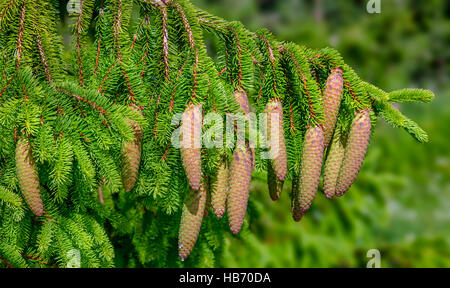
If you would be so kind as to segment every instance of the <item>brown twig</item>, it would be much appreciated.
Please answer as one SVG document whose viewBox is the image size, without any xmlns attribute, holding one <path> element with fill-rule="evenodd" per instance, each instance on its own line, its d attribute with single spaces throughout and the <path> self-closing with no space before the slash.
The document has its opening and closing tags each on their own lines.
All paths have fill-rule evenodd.
<svg viewBox="0 0 450 288">
<path fill-rule="evenodd" d="M 21 16 L 19 22 L 19 28 L 17 46 L 17 69 L 20 65 L 20 61 L 23 55 L 23 35 L 25 22 L 26 10 L 26 6 L 27 0 L 25 0 L 23 3 L 21 11 Z"/>
<path fill-rule="evenodd" d="M 276 94 L 277 92 L 277 79 L 276 69 L 275 64 L 276 66 L 276 61 L 273 50 L 270 43 L 267 38 L 262 35 L 258 34 L 254 34 L 259 38 L 262 39 L 266 46 L 269 54 L 269 59 L 271 63 L 273 76 L 273 88 L 275 92 Z"/>
<path fill-rule="evenodd" d="M 193 83 L 192 98 L 195 99 L 197 98 L 197 93 L 198 79 L 198 71 L 199 57 L 199 53 L 197 49 L 196 48 L 195 55 L 195 61 L 193 69 Z"/>
<path fill-rule="evenodd" d="M 0 27 L 1 25 L 2 20 L 3 22 L 3 18 L 8 10 L 14 3 L 15 2 L 14 0 L 10 0 L 10 1 L 5 7 L 1 13 L 0 16 Z M 1 33 L 1 28 L 0 31 Z"/>
<path fill-rule="evenodd" d="M 85 0 L 80 0 L 80 13 L 79 13 L 76 25 L 76 42 L 77 40 L 76 47 L 78 60 L 79 68 L 79 81 L 80 85 L 84 87 L 85 86 L 83 78 L 83 65 L 81 51 L 81 42 L 82 34 L 81 36 L 82 28 L 82 21 L 84 13 L 84 9 Z"/>
<path fill-rule="evenodd" d="M 293 53 L 283 46 L 280 46 L 279 49 L 281 53 L 285 53 L 286 54 L 291 58 L 295 65 L 300 79 L 303 83 L 305 89 L 305 93 L 307 97 L 308 104 L 309 110 L 310 115 L 308 116 L 311 118 L 315 118 L 317 115 L 314 110 L 314 108 L 312 104 L 312 99 L 310 93 L 307 79 L 304 74 L 300 66 L 296 57 L 292 54 Z"/>
<path fill-rule="evenodd" d="M 238 52 L 238 72 L 239 70 L 238 79 L 238 86 L 242 88 L 243 71 L 242 68 L 242 49 L 239 36 L 237 32 L 234 28 L 230 26 L 229 28 L 233 33 L 236 39 L 236 44 Z"/>
<path fill-rule="evenodd" d="M 45 54 L 42 43 L 41 38 L 39 34 L 39 29 L 38 32 L 36 34 L 36 39 L 38 48 L 41 58 L 41 62 L 42 62 L 45 74 L 48 81 L 48 82 L 52 82 L 52 78 L 48 66 Z M 36 27 L 37 29 L 37 24 Z"/>
<path fill-rule="evenodd" d="M 181 18 L 186 32 L 187 33 L 188 41 L 191 47 L 191 49 L 195 49 L 195 42 L 190 24 L 188 19 L 185 13 L 180 4 L 172 1 L 170 1 L 170 4 L 174 6 L 180 15 Z"/>
<path fill-rule="evenodd" d="M 168 17 L 167 13 L 167 9 L 164 5 L 160 8 L 161 14 L 162 25 L 163 35 L 163 47 L 162 47 L 164 66 L 164 75 L 166 80 L 170 82 L 169 69 L 170 69 L 169 62 L 169 43 L 167 25 Z"/>
<path fill-rule="evenodd" d="M 107 114 L 106 110 L 101 107 L 96 103 L 95 102 L 82 97 L 82 96 L 72 93 L 71 92 L 64 89 L 58 88 L 55 89 L 65 94 L 73 97 L 77 100 L 81 102 L 87 103 L 91 106 L 96 110 L 97 110 L 103 115 L 107 115 Z"/>
<path fill-rule="evenodd" d="M 97 91 L 98 91 L 98 92 L 103 94 L 102 90 L 105 82 L 109 76 L 110 73 L 115 66 L 116 64 L 117 66 L 118 61 L 115 61 L 109 68 L 107 72 L 102 80 L 102 81 Z"/>
</svg>

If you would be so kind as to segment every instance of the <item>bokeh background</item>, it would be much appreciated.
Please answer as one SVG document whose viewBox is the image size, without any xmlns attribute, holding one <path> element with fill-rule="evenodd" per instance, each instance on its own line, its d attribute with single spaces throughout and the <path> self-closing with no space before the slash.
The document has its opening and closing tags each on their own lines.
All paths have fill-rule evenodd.
<svg viewBox="0 0 450 288">
<path fill-rule="evenodd" d="M 381 252 L 381 267 L 450 267 L 450 91 L 449 81 L 450 35 L 450 1 L 442 0 L 417 1 L 411 0 L 381 0 L 381 14 L 369 14 L 366 10 L 366 0 L 191 0 L 194 4 L 228 20 L 238 20 L 254 31 L 265 26 L 281 40 L 289 40 L 314 48 L 335 47 L 362 78 L 388 91 L 407 87 L 431 89 L 437 95 L 432 104 L 403 104 L 397 106 L 401 111 L 419 123 L 429 134 L 429 144 L 419 144 L 404 131 L 390 127 L 380 119 L 365 162 L 356 183 L 342 199 L 328 200 L 319 192 L 307 216 L 298 224 L 290 216 L 289 183 L 285 186 L 280 202 L 273 203 L 269 198 L 265 176 L 261 175 L 252 184 L 250 208 L 257 217 L 251 218 L 249 235 L 237 238 L 230 236 L 220 266 L 227 267 L 367 267 L 367 250 L 377 249 Z"/>
</svg>

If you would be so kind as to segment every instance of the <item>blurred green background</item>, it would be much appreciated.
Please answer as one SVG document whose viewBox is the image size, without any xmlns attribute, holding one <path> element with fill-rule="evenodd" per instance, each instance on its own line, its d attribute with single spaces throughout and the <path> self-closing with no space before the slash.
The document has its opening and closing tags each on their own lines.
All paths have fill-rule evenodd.
<svg viewBox="0 0 450 288">
<path fill-rule="evenodd" d="M 429 144 L 419 144 L 404 131 L 390 127 L 380 119 L 365 162 L 356 183 L 345 196 L 337 200 L 328 200 L 319 192 L 309 214 L 298 224 L 293 221 L 290 214 L 289 183 L 284 189 L 281 201 L 274 203 L 269 198 L 264 175 L 252 184 L 250 208 L 255 215 L 249 224 L 251 233 L 239 238 L 229 236 L 225 253 L 220 265 L 224 267 L 366 267 L 368 260 L 366 253 L 370 249 L 377 249 L 381 252 L 381 267 L 450 267 L 450 149 L 449 145 L 450 101 L 449 71 L 450 43 L 450 2 L 445 0 L 418 1 L 408 0 L 381 0 L 381 14 L 369 14 L 366 10 L 367 0 L 191 0 L 194 4 L 228 20 L 241 20 L 250 30 L 267 27 L 281 40 L 289 40 L 314 48 L 335 47 L 362 78 L 388 91 L 407 87 L 431 89 L 437 96 L 432 104 L 404 104 L 396 106 L 404 113 L 420 124 L 430 135 Z"/>
</svg>

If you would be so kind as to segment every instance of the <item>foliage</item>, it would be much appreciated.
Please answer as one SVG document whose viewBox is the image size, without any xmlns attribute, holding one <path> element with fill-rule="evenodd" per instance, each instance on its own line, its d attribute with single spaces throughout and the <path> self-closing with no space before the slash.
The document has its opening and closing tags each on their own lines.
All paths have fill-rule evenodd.
<svg viewBox="0 0 450 288">
<path fill-rule="evenodd" d="M 22 267 L 56 265 L 64 267 L 71 263 L 70 251 L 77 250 L 81 255 L 81 266 L 90 267 L 126 266 L 130 267 L 217 266 L 234 250 L 229 245 L 227 221 L 210 214 L 204 218 L 199 238 L 191 256 L 184 264 L 177 256 L 177 237 L 183 201 L 189 190 L 179 151 L 171 146 L 171 136 L 176 127 L 170 124 L 174 115 L 185 111 L 187 104 L 200 104 L 204 112 L 230 113 L 238 111 L 239 107 L 232 95 L 235 90 L 244 89 L 257 112 L 262 112 L 271 99 L 280 99 L 283 103 L 289 173 L 288 180 L 299 174 L 303 139 L 308 126 L 322 124 L 324 120 L 321 95 L 330 71 L 339 66 L 343 71 L 344 91 L 339 120 L 343 134 L 348 133 L 355 113 L 370 107 L 375 111 L 371 114 L 372 126 L 379 115 L 395 126 L 403 128 L 422 143 L 428 141 L 427 135 L 417 124 L 392 107 L 391 102 L 430 101 L 433 93 L 422 90 L 400 90 L 388 93 L 361 80 L 335 49 L 327 48 L 317 50 L 277 40 L 267 29 L 251 32 L 238 22 L 228 22 L 199 9 L 186 0 L 172 1 L 103 1 L 83 0 L 73 28 L 73 52 L 63 58 L 61 38 L 56 31 L 53 2 L 33 0 L 24 1 L 2 0 L 0 4 L 1 86 L 0 109 L 0 176 L 0 252 L 4 265 Z M 38 167 L 42 198 L 46 212 L 43 217 L 34 217 L 26 206 L 19 191 L 14 154 L 17 139 L 29 138 Z M 121 175 L 121 146 L 135 140 L 136 132 L 133 122 L 142 129 L 142 153 L 139 177 L 132 191 L 125 192 Z M 214 177 L 224 155 L 229 157 L 233 151 L 228 149 L 204 148 L 202 152 L 202 170 L 207 177 Z M 256 203 L 251 201 L 249 212 L 238 239 L 250 245 L 258 245 L 248 228 L 253 220 L 261 216 Z M 212 35 L 217 56 L 210 57 L 204 41 L 204 34 Z M 268 162 L 257 158 L 256 163 L 257 174 L 265 170 Z M 96 31 L 93 43 L 88 32 L 92 27 Z M 345 214 L 345 204 L 332 203 L 342 208 L 338 213 Z M 308 251 L 310 257 L 326 251 Z"/>
</svg>

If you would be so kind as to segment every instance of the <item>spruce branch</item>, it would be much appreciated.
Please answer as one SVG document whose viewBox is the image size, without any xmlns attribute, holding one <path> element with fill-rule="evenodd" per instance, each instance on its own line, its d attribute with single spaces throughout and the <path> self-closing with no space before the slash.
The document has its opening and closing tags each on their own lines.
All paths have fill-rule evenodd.
<svg viewBox="0 0 450 288">
<path fill-rule="evenodd" d="M 61 36 L 57 33 L 54 3 L 50 1 L 10 0 L 0 2 L 0 41 L 6 44 L 0 55 L 0 209 L 0 256 L 5 266 L 24 267 L 34 265 L 66 267 L 72 263 L 69 251 L 80 251 L 82 267 L 110 267 L 124 259 L 138 266 L 184 265 L 176 257 L 176 238 L 180 240 L 179 254 L 184 260 L 193 252 L 187 263 L 214 265 L 224 250 L 226 230 L 230 230 L 246 243 L 252 242 L 247 218 L 256 217 L 245 203 L 253 198 L 249 189 L 253 171 L 268 172 L 269 191 L 273 199 L 286 196 L 280 194 L 283 181 L 293 180 L 292 200 L 294 217 L 297 221 L 307 212 L 316 194 L 324 159 L 327 197 L 340 196 L 354 182 L 378 114 L 394 126 L 403 128 L 420 142 L 427 142 L 427 135 L 419 126 L 390 104 L 400 102 L 430 102 L 434 96 L 430 91 L 410 89 L 387 92 L 363 81 L 335 50 L 330 48 L 315 50 L 288 42 L 280 42 L 267 30 L 251 32 L 238 22 L 230 22 L 199 9 L 186 0 L 80 1 L 80 11 L 74 25 L 74 51 L 63 57 Z M 250 130 L 240 134 L 239 148 L 202 147 L 196 150 L 177 149 L 172 145 L 171 137 L 180 124 L 171 125 L 173 116 L 188 111 L 193 107 L 202 107 L 202 115 L 197 119 L 196 131 L 208 135 L 212 123 L 202 122 L 211 111 L 222 117 L 239 112 L 258 114 L 274 110 L 279 114 L 281 157 L 268 161 L 260 156 L 261 147 L 249 147 Z M 20 172 L 27 172 L 34 165 L 33 194 L 40 194 L 45 211 L 38 217 L 33 216 L 23 195 L 28 191 Z M 29 166 L 19 171 L 14 151 L 20 151 L 23 139 L 27 139 L 33 161 L 17 158 Z M 204 39 L 212 35 L 218 58 L 211 57 Z M 210 201 L 217 217 L 228 213 L 228 219 L 217 220 L 209 210 Z M 90 27 L 95 27 L 94 42 L 88 41 Z M 333 80 L 342 84 L 342 89 L 333 90 Z M 199 200 L 201 211 L 189 209 Z M 338 98 L 340 106 L 325 106 Z M 324 142 L 326 137 L 333 138 L 329 148 Z M 140 14 L 138 19 L 132 20 L 132 10 Z M 91 19 L 98 8 L 98 18 Z M 194 228 L 188 220 L 194 218 Z"/>
</svg>

